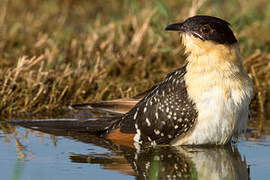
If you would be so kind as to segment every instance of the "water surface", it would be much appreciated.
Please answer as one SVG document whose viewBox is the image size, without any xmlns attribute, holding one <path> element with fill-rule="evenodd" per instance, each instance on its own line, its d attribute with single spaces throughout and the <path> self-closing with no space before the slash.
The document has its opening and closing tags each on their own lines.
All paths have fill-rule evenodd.
<svg viewBox="0 0 270 180">
<path fill-rule="evenodd" d="M 266 119 L 262 122 L 251 122 L 247 135 L 241 138 L 239 142 L 223 147 L 169 147 L 167 146 L 137 150 L 132 147 L 124 146 L 120 147 L 107 140 L 83 133 L 52 131 L 41 132 L 19 127 L 15 127 L 2 123 L 0 131 L 0 160 L 1 178 L 6 179 L 114 179 L 267 179 L 270 175 L 270 145 L 269 124 Z M 263 123 L 262 127 L 259 123 Z"/>
</svg>

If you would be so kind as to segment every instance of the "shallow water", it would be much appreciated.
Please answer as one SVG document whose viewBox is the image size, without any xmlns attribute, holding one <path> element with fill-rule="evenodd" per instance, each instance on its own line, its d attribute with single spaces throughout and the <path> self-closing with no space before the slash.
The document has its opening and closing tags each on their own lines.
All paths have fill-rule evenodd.
<svg viewBox="0 0 270 180">
<path fill-rule="evenodd" d="M 15 127 L 2 123 L 0 131 L 0 161 L 1 179 L 89 179 L 195 179 L 267 179 L 270 175 L 270 146 L 269 123 L 265 120 L 264 122 L 256 122 L 250 123 L 249 131 L 246 136 L 241 138 L 239 142 L 225 147 L 177 147 L 160 147 L 144 149 L 139 151 L 132 148 L 123 146 L 119 147 L 109 141 L 87 134 L 55 131 L 51 131 L 46 133 L 23 128 L 21 127 Z M 263 126 L 257 125 L 263 123 Z"/>
</svg>

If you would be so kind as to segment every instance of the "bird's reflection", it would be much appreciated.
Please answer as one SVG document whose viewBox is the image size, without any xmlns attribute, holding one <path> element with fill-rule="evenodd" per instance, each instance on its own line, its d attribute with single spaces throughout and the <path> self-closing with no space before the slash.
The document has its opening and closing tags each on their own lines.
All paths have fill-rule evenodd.
<svg viewBox="0 0 270 180">
<path fill-rule="evenodd" d="M 236 146 L 203 148 L 179 147 L 168 147 L 170 146 L 150 148 L 138 151 L 129 147 L 124 147 L 120 147 L 121 151 L 108 153 L 109 154 L 74 154 L 70 156 L 71 162 L 98 164 L 102 165 L 104 169 L 108 169 L 135 176 L 139 179 L 214 179 L 249 179 L 249 171 L 245 160 L 242 160 L 240 153 L 238 151 Z"/>
<path fill-rule="evenodd" d="M 58 136 L 64 136 L 75 139 L 82 142 L 91 144 L 108 149 L 109 153 L 103 154 L 90 153 L 88 154 L 76 154 L 76 151 L 70 156 L 70 160 L 74 163 L 83 163 L 98 164 L 106 169 L 134 176 L 138 179 L 216 179 L 214 180 L 223 179 L 249 179 L 249 169 L 245 160 L 241 156 L 235 144 L 221 147 L 214 146 L 210 147 L 192 147 L 184 146 L 180 147 L 162 146 L 153 147 L 139 150 L 132 147 L 124 146 L 119 146 L 106 139 L 85 133 L 70 132 L 64 131 L 53 131 L 38 129 L 41 131 Z"/>
</svg>

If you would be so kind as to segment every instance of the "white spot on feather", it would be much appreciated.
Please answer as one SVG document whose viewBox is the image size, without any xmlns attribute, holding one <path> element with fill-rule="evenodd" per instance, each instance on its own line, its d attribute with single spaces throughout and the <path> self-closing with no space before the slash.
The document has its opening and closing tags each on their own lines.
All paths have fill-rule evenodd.
<svg viewBox="0 0 270 180">
<path fill-rule="evenodd" d="M 144 107 L 144 114 L 147 110 L 147 107 Z"/>
<path fill-rule="evenodd" d="M 152 126 L 151 125 L 151 124 L 148 118 L 146 118 L 146 122 L 148 127 Z"/>
<path fill-rule="evenodd" d="M 136 120 L 138 111 L 136 111 L 134 115 L 133 119 Z"/>
<path fill-rule="evenodd" d="M 154 133 L 157 135 L 161 134 L 159 133 L 161 132 L 157 129 L 154 129 Z"/>
<path fill-rule="evenodd" d="M 155 115 L 156 119 L 158 119 L 158 112 L 156 112 Z"/>
<path fill-rule="evenodd" d="M 134 137 L 134 141 L 138 143 L 141 143 L 140 139 L 141 137 L 141 131 L 140 130 L 136 128 L 136 135 Z"/>
</svg>

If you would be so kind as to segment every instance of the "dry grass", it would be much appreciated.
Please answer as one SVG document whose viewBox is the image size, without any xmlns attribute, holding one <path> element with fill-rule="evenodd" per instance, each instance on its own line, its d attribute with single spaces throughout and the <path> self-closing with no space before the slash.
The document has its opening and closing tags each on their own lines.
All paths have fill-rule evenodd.
<svg viewBox="0 0 270 180">
<path fill-rule="evenodd" d="M 164 27 L 170 23 L 183 20 L 190 14 L 206 14 L 218 16 L 229 20 L 239 39 L 244 58 L 244 66 L 255 81 L 256 99 L 253 105 L 253 109 L 267 116 L 270 105 L 270 38 L 267 34 L 270 32 L 269 15 L 266 10 L 270 8 L 270 3 L 266 0 L 244 2 L 240 1 L 213 2 L 200 0 L 191 2 L 186 0 L 171 2 L 161 1 L 129 1 L 125 0 L 116 2 L 100 1 L 88 1 L 84 0 L 76 1 L 69 0 L 61 1 L 50 0 L 46 1 L 34 0 L 9 1 L 3 0 L 0 5 L 0 116 L 12 116 L 28 112 L 35 113 L 46 113 L 62 109 L 67 105 L 73 103 L 79 103 L 132 96 L 150 87 L 155 83 L 159 81 L 169 72 L 180 66 L 184 61 L 183 48 L 180 44 L 178 34 L 164 32 Z"/>
</svg>

